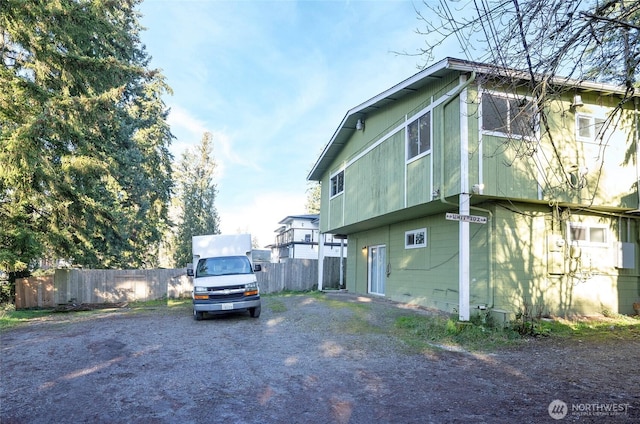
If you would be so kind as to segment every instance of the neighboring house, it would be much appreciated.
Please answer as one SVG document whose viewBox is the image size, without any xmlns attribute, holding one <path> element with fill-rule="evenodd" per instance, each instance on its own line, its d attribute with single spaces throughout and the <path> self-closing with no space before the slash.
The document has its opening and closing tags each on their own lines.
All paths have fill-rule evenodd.
<svg viewBox="0 0 640 424">
<path fill-rule="evenodd" d="M 320 234 L 319 229 L 319 214 L 307 214 L 305 215 L 296 215 L 288 216 L 278 223 L 282 225 L 276 231 L 276 239 L 275 244 L 269 246 L 271 249 L 272 262 L 283 262 L 289 259 L 319 259 L 319 246 L 321 245 L 324 257 L 340 257 L 342 252 L 341 249 L 341 241 L 330 234 Z M 346 241 L 344 244 L 344 253 L 346 253 Z M 318 242 L 323 239 L 323 243 Z"/>
<path fill-rule="evenodd" d="M 621 88 L 601 84 L 557 79 L 551 82 L 558 90 L 544 105 L 546 118 L 542 125 L 534 97 L 526 90 L 527 74 L 510 76 L 506 70 L 455 59 L 445 59 L 347 112 L 307 178 L 321 183 L 321 231 L 348 236 L 346 288 L 354 293 L 367 293 L 456 313 L 465 321 L 476 311 L 488 309 L 507 319 L 526 307 L 534 313 L 565 315 L 609 312 L 631 314 L 634 301 L 640 300 L 640 213 L 638 153 L 638 97 L 624 104 L 622 113 L 613 120 L 617 127 L 602 125 L 623 97 Z M 506 81 L 518 90 L 500 85 Z"/>
</svg>

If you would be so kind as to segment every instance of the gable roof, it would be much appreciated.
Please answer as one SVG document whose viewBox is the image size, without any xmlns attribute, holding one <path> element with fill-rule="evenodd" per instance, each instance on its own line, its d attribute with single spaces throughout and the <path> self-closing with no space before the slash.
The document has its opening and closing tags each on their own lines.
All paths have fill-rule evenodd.
<svg viewBox="0 0 640 424">
<path fill-rule="evenodd" d="M 300 215 L 291 215 L 286 217 L 277 223 L 281 224 L 285 224 L 297 219 L 313 221 L 319 218 L 319 214 L 302 214 Z"/>
<path fill-rule="evenodd" d="M 475 72 L 483 74 L 502 76 L 507 76 L 514 79 L 528 80 L 532 77 L 527 72 L 453 58 L 446 58 L 417 73 L 405 80 L 348 111 L 308 175 L 307 179 L 313 181 L 320 181 L 334 160 L 356 130 L 356 126 L 359 119 L 363 120 L 370 114 L 419 90 L 434 80 L 438 80 L 452 72 Z M 574 87 L 587 91 L 597 91 L 609 94 L 625 94 L 625 90 L 617 86 L 593 82 L 572 80 L 561 77 L 556 77 L 551 82 L 555 84 Z M 638 97 L 637 93 L 632 97 Z"/>
</svg>

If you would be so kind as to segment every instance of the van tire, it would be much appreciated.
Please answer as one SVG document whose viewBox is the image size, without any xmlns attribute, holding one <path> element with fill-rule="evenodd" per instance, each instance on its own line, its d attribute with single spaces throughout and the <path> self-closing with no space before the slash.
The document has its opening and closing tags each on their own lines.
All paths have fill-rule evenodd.
<svg viewBox="0 0 640 424">
<path fill-rule="evenodd" d="M 194 308 L 193 312 L 193 316 L 194 320 L 199 321 L 203 319 L 203 312 L 196 311 Z"/>
<path fill-rule="evenodd" d="M 257 306 L 259 307 L 251 308 L 249 310 L 250 316 L 253 318 L 257 318 L 260 316 L 261 312 L 261 306 Z"/>
</svg>

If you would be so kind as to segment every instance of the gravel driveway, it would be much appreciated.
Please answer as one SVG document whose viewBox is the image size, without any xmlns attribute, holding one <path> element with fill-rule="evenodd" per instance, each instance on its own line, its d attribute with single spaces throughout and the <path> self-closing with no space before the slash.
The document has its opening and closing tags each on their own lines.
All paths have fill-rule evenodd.
<svg viewBox="0 0 640 424">
<path fill-rule="evenodd" d="M 386 331 L 399 315 L 422 313 L 387 301 L 374 300 L 345 293 L 322 297 L 303 295 L 263 297 L 262 317 L 254 319 L 245 314 L 216 317 L 197 322 L 192 319 L 190 309 L 161 307 L 140 312 L 121 310 L 90 315 L 58 314 L 52 318 L 0 333 L 0 423 L 356 423 L 447 423 L 640 422 L 640 340 L 596 346 L 574 343 L 570 346 L 535 340 L 523 347 L 490 355 L 436 350 L 428 354 L 414 353 Z M 566 417 L 555 420 L 548 411 L 553 400 L 564 401 Z M 561 416 L 563 404 L 555 402 L 555 419 Z"/>
</svg>

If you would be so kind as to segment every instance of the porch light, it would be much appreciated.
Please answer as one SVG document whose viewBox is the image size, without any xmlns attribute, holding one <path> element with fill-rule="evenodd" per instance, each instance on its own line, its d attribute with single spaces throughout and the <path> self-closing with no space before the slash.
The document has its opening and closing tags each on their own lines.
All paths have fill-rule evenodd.
<svg viewBox="0 0 640 424">
<path fill-rule="evenodd" d="M 584 104 L 582 100 L 581 95 L 577 94 L 575 96 L 574 94 L 573 102 L 571 105 L 571 107 L 575 109 L 575 108 L 579 107 L 584 106 Z"/>
</svg>

